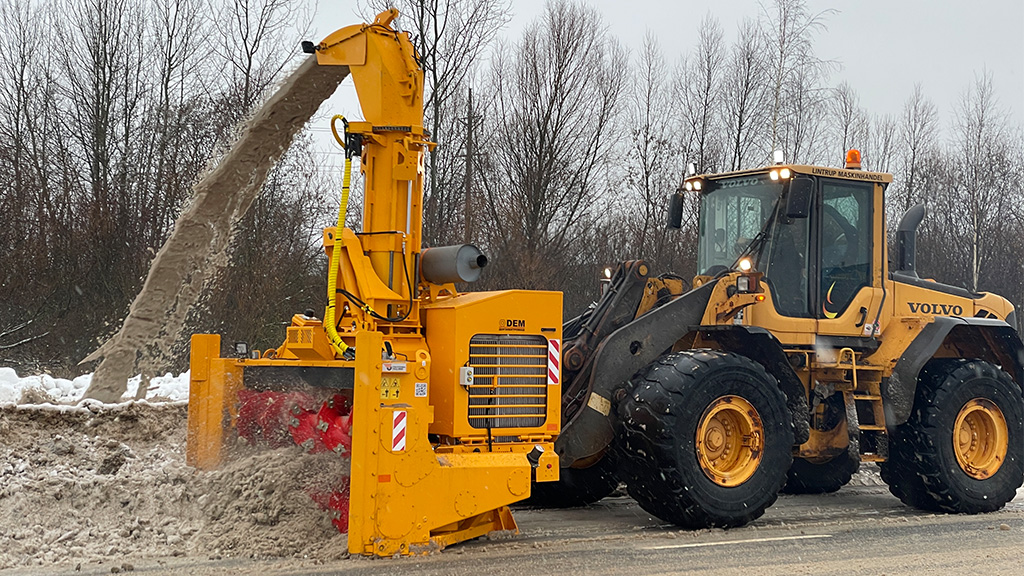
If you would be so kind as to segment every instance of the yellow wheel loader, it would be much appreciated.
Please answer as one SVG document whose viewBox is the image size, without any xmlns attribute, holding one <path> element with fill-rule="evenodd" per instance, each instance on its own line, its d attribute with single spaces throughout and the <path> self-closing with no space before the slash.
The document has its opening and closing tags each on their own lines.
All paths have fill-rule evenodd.
<svg viewBox="0 0 1024 576">
<path fill-rule="evenodd" d="M 398 13 L 393 9 L 378 15 L 373 23 L 342 28 L 318 44 L 304 43 L 304 50 L 316 58 L 316 67 L 306 62 L 298 73 L 322 66 L 346 66 L 354 81 L 365 121 L 332 120 L 332 129 L 346 152 L 345 175 L 337 226 L 323 231 L 329 266 L 327 305 L 322 317 L 311 310 L 295 315 L 282 345 L 260 352 L 240 343 L 233 357 L 223 357 L 219 335 L 198 334 L 192 337 L 187 462 L 203 470 L 218 466 L 237 443 L 274 446 L 298 445 L 310 452 L 329 452 L 350 460 L 350 477 L 337 479 L 333 491 L 309 494 L 333 515 L 334 524 L 347 534 L 350 553 L 382 556 L 423 553 L 493 531 L 517 529 L 507 505 L 529 496 L 531 483 L 557 480 L 559 469 L 552 442 L 559 432 L 562 295 L 556 292 L 522 291 L 458 293 L 454 283 L 475 281 L 488 260 L 472 245 L 426 248 L 420 244 L 425 152 L 433 146 L 423 128 L 423 74 L 409 36 L 391 26 Z M 359 233 L 344 227 L 352 158 L 358 156 L 365 181 L 363 221 Z M 280 93 L 273 100 L 286 109 L 296 94 Z"/>
<path fill-rule="evenodd" d="M 1024 404 L 1024 348 L 1017 333 L 1014 309 L 1006 299 L 919 278 L 915 264 L 916 230 L 924 215 L 923 205 L 910 209 L 896 229 L 898 261 L 890 267 L 883 204 L 890 175 L 859 170 L 859 152 L 852 150 L 843 169 L 780 163 L 756 170 L 689 176 L 671 204 L 669 224 L 679 228 L 686 193 L 699 200 L 698 271 L 688 292 L 674 275 L 651 278 L 644 262 L 621 263 L 601 300 L 564 326 L 562 432 L 555 444 L 562 468 L 560 482 L 534 487 L 547 503 L 576 504 L 604 497 L 621 481 L 645 510 L 663 519 L 687 527 L 740 526 L 760 516 L 780 493 L 833 492 L 849 481 L 861 462 L 879 462 L 883 479 L 905 504 L 928 510 L 970 514 L 998 509 L 1013 497 L 1024 479 Z"/>
</svg>

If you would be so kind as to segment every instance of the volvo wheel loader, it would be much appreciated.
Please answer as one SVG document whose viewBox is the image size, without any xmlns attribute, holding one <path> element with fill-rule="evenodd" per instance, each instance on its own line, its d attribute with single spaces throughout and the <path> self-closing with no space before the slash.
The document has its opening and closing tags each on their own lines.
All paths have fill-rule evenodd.
<svg viewBox="0 0 1024 576">
<path fill-rule="evenodd" d="M 324 230 L 323 241 L 329 264 L 327 304 L 322 315 L 310 310 L 294 315 L 282 345 L 260 352 L 240 343 L 229 358 L 222 355 L 220 335 L 198 334 L 192 337 L 187 462 L 203 470 L 218 466 L 237 444 L 276 446 L 297 445 L 310 452 L 326 452 L 350 459 L 351 477 L 337 479 L 331 492 L 310 495 L 333 514 L 334 525 L 347 534 L 350 553 L 382 556 L 422 553 L 493 531 L 517 529 L 507 505 L 530 496 L 531 482 L 557 481 L 559 469 L 552 442 L 559 432 L 562 295 L 556 292 L 524 291 L 458 293 L 454 283 L 474 281 L 488 261 L 473 245 L 424 248 L 421 241 L 424 155 L 433 145 L 423 127 L 423 73 L 409 36 L 393 27 L 396 9 L 379 14 L 373 23 L 342 28 L 317 44 L 303 43 L 318 65 L 348 67 L 366 120 L 350 123 L 337 116 L 330 125 L 346 153 L 344 182 L 337 226 Z M 358 157 L 365 182 L 362 228 L 357 232 L 344 226 L 352 157 Z M 279 94 L 271 101 L 284 103 L 302 94 Z"/>
<path fill-rule="evenodd" d="M 859 152 L 852 150 L 844 169 L 779 163 L 754 170 L 689 176 L 671 203 L 670 226 L 680 227 L 684 194 L 696 196 L 699 203 L 698 274 L 687 292 L 677 276 L 652 277 L 643 261 L 620 264 L 601 300 L 564 326 L 562 432 L 555 444 L 562 468 L 560 482 L 535 486 L 535 500 L 567 506 L 600 499 L 624 481 L 630 494 L 649 513 L 684 527 L 740 526 L 760 516 L 781 492 L 833 492 L 849 481 L 861 462 L 877 462 L 892 493 L 911 507 L 964 514 L 996 510 L 1013 498 L 1024 477 L 1024 357 L 1012 304 L 997 295 L 973 292 L 919 277 L 915 265 L 916 230 L 925 213 L 920 205 L 905 214 L 896 232 L 896 263 L 890 264 L 883 202 L 891 175 L 860 170 Z"/>
</svg>

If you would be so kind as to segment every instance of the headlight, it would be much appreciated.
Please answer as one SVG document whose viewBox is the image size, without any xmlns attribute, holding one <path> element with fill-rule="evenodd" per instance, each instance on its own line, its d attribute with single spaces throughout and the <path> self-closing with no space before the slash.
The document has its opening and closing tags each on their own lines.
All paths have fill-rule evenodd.
<svg viewBox="0 0 1024 576">
<path fill-rule="evenodd" d="M 737 280 L 736 286 L 738 291 L 742 293 L 750 292 L 750 278 L 747 276 L 739 276 Z"/>
</svg>

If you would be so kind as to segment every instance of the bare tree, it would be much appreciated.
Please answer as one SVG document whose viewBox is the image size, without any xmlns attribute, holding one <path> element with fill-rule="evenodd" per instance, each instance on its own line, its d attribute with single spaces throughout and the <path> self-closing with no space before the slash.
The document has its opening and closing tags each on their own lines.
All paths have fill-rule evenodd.
<svg viewBox="0 0 1024 576">
<path fill-rule="evenodd" d="M 822 79 L 833 65 L 814 56 L 813 41 L 816 35 L 825 29 L 825 18 L 836 10 L 826 10 L 816 13 L 810 13 L 805 0 L 774 0 L 769 6 L 761 5 L 764 16 L 762 23 L 765 42 L 769 49 L 772 85 L 771 106 L 771 132 L 772 150 L 782 146 L 791 162 L 803 158 L 802 153 L 812 150 L 820 129 L 816 124 L 820 114 Z"/>
<path fill-rule="evenodd" d="M 730 50 L 729 59 L 722 85 L 722 108 L 724 134 L 728 137 L 725 168 L 736 170 L 747 167 L 754 155 L 759 158 L 767 157 L 769 151 L 757 149 L 764 144 L 768 95 L 769 76 L 764 57 L 764 47 L 763 38 L 754 21 L 746 20 L 740 26 L 737 38 Z"/>
<path fill-rule="evenodd" d="M 718 111 L 722 102 L 721 89 L 725 66 L 723 31 L 717 20 L 708 13 L 699 24 L 697 51 L 676 73 L 676 89 L 680 96 L 677 101 L 683 106 L 682 114 L 687 134 L 687 160 L 695 164 L 699 172 L 708 172 L 720 169 L 719 160 L 721 153 L 720 130 L 717 124 L 719 119 Z"/>
<path fill-rule="evenodd" d="M 60 170 L 68 175 L 62 185 L 79 217 L 71 229 L 80 231 L 71 249 L 75 262 L 68 275 L 78 286 L 76 295 L 90 304 L 81 309 L 81 321 L 88 325 L 98 325 L 123 311 L 123 307 L 136 290 L 144 263 L 136 225 L 140 191 L 145 189 L 137 157 L 145 138 L 143 104 L 149 92 L 145 43 L 139 40 L 146 37 L 145 18 L 140 8 L 130 0 L 58 0 L 53 9 L 61 11 L 61 18 L 54 18 L 56 40 L 65 45 L 78 46 L 79 50 L 57 52 L 58 73 L 59 129 L 66 136 L 67 153 L 61 160 Z M 65 305 L 74 306 L 74 297 L 68 293 Z"/>
<path fill-rule="evenodd" d="M 144 156 L 146 173 L 151 183 L 149 193 L 142 201 L 144 245 L 155 251 L 162 245 L 177 214 L 188 198 L 190 186 L 207 162 L 185 153 L 191 140 L 195 141 L 191 127 L 199 123 L 198 111 L 202 108 L 202 78 L 205 73 L 200 43 L 210 24 L 202 19 L 203 0 L 156 0 L 151 6 L 150 19 L 153 27 L 154 65 L 153 89 L 147 104 L 148 151 Z M 212 138 L 199 139 L 208 156 Z"/>
<path fill-rule="evenodd" d="M 834 89 L 830 105 L 833 132 L 831 140 L 839 145 L 829 150 L 829 155 L 841 162 L 845 157 L 845 153 L 852 148 L 863 150 L 868 142 L 870 135 L 870 121 L 866 113 L 859 105 L 859 98 L 851 86 L 847 82 L 843 82 Z"/>
<path fill-rule="evenodd" d="M 898 128 L 896 120 L 890 115 L 875 116 L 871 122 L 870 139 L 866 148 L 864 157 L 865 167 L 875 171 L 892 172 L 898 145 Z"/>
<path fill-rule="evenodd" d="M 30 335 L 26 333 L 18 334 L 22 330 L 29 327 L 34 321 L 34 319 L 30 319 L 16 325 L 8 327 L 0 328 L 0 350 L 10 350 L 24 345 L 44 337 L 48 335 L 48 332 L 38 333 Z"/>
<path fill-rule="evenodd" d="M 219 86 L 230 86 L 229 112 L 233 112 L 230 126 L 247 115 L 254 105 L 262 99 L 284 69 L 299 52 L 299 45 L 295 38 L 304 38 L 312 20 L 311 5 L 299 0 L 210 0 L 210 10 L 217 15 L 213 21 L 217 34 L 215 50 L 223 66 L 220 70 Z"/>
<path fill-rule="evenodd" d="M 34 245 L 46 232 L 43 228 L 45 221 L 34 220 L 33 216 L 40 216 L 33 205 L 37 201 L 33 179 L 30 124 L 33 119 L 33 94 L 38 79 L 33 71 L 32 47 L 39 45 L 42 35 L 39 27 L 32 24 L 36 14 L 27 1 L 13 1 L 0 4 L 0 69 L 0 154 L 0 165 L 0 234 L 4 249 L 0 255 L 5 278 L 4 286 L 14 280 L 15 262 L 7 260 L 20 253 L 28 255 L 24 247 Z"/>
<path fill-rule="evenodd" d="M 954 175 L 954 193 L 962 207 L 961 212 L 967 224 L 966 239 L 969 252 L 969 288 L 978 290 L 981 271 L 991 256 L 1007 222 L 1004 215 L 1010 211 L 1013 200 L 1020 197 L 1020 188 L 1013 188 L 1017 181 L 1013 174 L 1016 168 L 1014 161 L 1015 153 L 1006 113 L 997 103 L 991 73 L 983 73 L 963 95 L 956 111 L 954 123 L 954 144 L 956 151 L 951 161 L 957 168 Z"/>
<path fill-rule="evenodd" d="M 13 0 L 0 3 L 0 326 L 21 327 L 13 346 L 9 340 L 5 345 L 12 355 L 5 360 L 35 367 L 60 363 L 63 354 L 74 342 L 50 352 L 49 341 L 67 334 L 53 329 L 56 322 L 66 318 L 78 325 L 76 314 L 67 312 L 68 295 L 75 293 L 81 239 L 79 233 L 84 214 L 73 205 L 80 183 L 81 164 L 72 164 L 73 145 L 69 146 L 67 134 L 60 129 L 60 119 L 68 115 L 62 110 L 55 66 L 58 51 L 34 49 L 41 46 L 54 44 L 54 12 L 48 5 L 26 1 Z M 92 326 L 84 325 L 83 331 L 91 330 Z"/>
<path fill-rule="evenodd" d="M 615 195 L 614 213 L 623 216 L 614 220 L 629 235 L 617 234 L 621 241 L 619 249 L 630 258 L 643 258 L 648 260 L 656 270 L 675 270 L 685 253 L 671 243 L 675 236 L 665 226 L 669 195 L 676 189 L 683 172 L 682 149 L 676 142 L 672 124 L 666 121 L 672 112 L 670 87 L 666 81 L 666 66 L 662 52 L 655 38 L 649 32 L 631 68 L 635 73 L 626 108 L 627 124 L 631 130 L 630 147 L 626 156 L 623 194 Z"/>
<path fill-rule="evenodd" d="M 487 159 L 481 179 L 487 199 L 489 216 L 487 243 L 501 264 L 500 273 L 491 273 L 487 279 L 497 285 L 527 288 L 563 288 L 572 280 L 564 274 L 564 267 L 588 247 L 580 243 L 593 222 L 591 208 L 601 183 L 602 163 L 609 149 L 612 124 L 625 84 L 621 71 L 626 68 L 626 54 L 602 27 L 595 9 L 561 0 L 550 2 L 538 20 L 528 27 L 514 47 L 505 46 L 495 54 L 489 76 L 489 91 L 492 96 L 486 121 L 488 139 L 480 144 L 486 148 Z"/>
<path fill-rule="evenodd" d="M 829 90 L 825 87 L 821 72 L 812 68 L 801 68 L 793 73 L 790 81 L 786 86 L 786 113 L 780 124 L 781 129 L 779 142 L 789 162 L 818 163 L 827 163 L 827 149 L 828 127 L 825 121 L 827 114 Z"/>
<path fill-rule="evenodd" d="M 435 245 L 451 243 L 463 239 L 460 214 L 465 202 L 464 159 L 465 128 L 468 93 L 476 64 L 511 17 L 511 3 L 507 0 L 404 0 L 396 2 L 384 1 L 373 2 L 374 10 L 381 10 L 393 4 L 401 13 L 400 24 L 411 32 L 425 73 L 425 125 L 435 140 L 441 144 L 428 153 L 427 173 L 423 220 L 425 245 Z"/>
<path fill-rule="evenodd" d="M 917 84 L 904 106 L 900 124 L 900 143 L 902 147 L 902 158 L 900 164 L 899 184 L 903 210 L 907 210 L 920 199 L 919 182 L 922 176 L 922 164 L 937 153 L 938 143 L 937 137 L 939 124 L 938 114 L 934 104 L 923 93 L 921 85 Z"/>
</svg>

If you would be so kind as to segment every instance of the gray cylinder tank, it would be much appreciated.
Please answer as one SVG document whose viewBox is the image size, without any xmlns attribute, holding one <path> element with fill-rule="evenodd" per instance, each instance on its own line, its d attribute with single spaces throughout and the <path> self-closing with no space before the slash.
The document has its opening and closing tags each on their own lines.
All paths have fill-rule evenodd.
<svg viewBox="0 0 1024 576">
<path fill-rule="evenodd" d="M 471 244 L 459 245 L 429 248 L 423 251 L 421 258 L 421 273 L 423 278 L 429 282 L 436 284 L 463 282 L 474 282 L 479 279 L 483 267 L 487 265 L 488 259 L 479 248 Z"/>
</svg>

